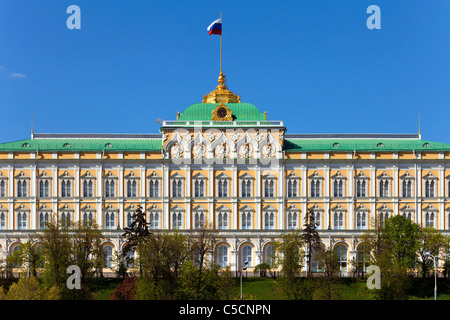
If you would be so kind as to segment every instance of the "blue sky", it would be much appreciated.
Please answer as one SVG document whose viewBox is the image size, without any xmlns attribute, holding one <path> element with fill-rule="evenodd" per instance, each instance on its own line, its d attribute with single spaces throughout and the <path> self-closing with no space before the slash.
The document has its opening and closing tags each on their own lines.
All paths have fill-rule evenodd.
<svg viewBox="0 0 450 320">
<path fill-rule="evenodd" d="M 0 127 L 0 143 L 30 138 L 32 109 L 34 116 L 34 131 L 40 133 L 159 133 L 157 119 L 174 120 L 177 114 L 215 88 L 219 71 L 219 36 L 209 36 L 206 31 L 208 25 L 223 13 L 223 66 L 229 88 L 242 97 L 242 102 L 253 103 L 272 120 L 282 120 L 290 133 L 417 133 L 420 108 L 422 139 L 450 143 L 450 101 L 450 26 L 449 22 L 450 1 L 351 0 L 341 1 L 192 1 L 22 0 L 0 0 L 0 108 L 2 123 Z M 68 30 L 66 8 L 73 3 L 81 8 L 81 30 Z M 381 30 L 368 30 L 366 8 L 373 3 L 381 8 Z"/>
</svg>

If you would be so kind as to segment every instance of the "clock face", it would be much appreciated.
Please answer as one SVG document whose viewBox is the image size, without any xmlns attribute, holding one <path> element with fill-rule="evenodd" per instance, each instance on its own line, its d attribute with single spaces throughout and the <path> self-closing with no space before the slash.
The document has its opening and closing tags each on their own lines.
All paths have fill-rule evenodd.
<svg viewBox="0 0 450 320">
<path fill-rule="evenodd" d="M 217 111 L 217 113 L 218 117 L 223 118 L 225 118 L 227 114 L 227 110 L 224 108 L 219 108 Z"/>
</svg>

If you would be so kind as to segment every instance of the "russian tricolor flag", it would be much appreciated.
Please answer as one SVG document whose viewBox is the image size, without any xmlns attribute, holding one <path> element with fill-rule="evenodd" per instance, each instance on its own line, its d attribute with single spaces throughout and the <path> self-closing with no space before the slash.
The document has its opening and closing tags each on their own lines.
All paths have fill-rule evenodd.
<svg viewBox="0 0 450 320">
<path fill-rule="evenodd" d="M 207 29 L 209 35 L 215 34 L 217 35 L 221 35 L 222 33 L 222 18 L 219 18 L 210 24 L 210 25 Z"/>
</svg>

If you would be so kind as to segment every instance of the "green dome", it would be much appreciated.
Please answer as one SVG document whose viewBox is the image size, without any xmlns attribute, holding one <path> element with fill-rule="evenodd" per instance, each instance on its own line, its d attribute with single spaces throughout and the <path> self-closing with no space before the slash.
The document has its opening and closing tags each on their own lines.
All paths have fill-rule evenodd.
<svg viewBox="0 0 450 320">
<path fill-rule="evenodd" d="M 226 106 L 232 111 L 233 121 L 266 121 L 265 113 L 260 112 L 258 108 L 252 104 L 248 103 L 225 103 Z M 216 108 L 219 103 L 198 103 L 190 105 L 182 114 L 181 112 L 178 121 L 211 121 L 212 117 L 212 111 Z"/>
</svg>

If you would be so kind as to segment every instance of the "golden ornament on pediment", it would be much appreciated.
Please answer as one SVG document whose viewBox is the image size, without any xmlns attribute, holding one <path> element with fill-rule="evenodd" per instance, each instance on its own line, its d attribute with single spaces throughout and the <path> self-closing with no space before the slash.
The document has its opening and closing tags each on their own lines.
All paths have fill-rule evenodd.
<svg viewBox="0 0 450 320">
<path fill-rule="evenodd" d="M 232 112 L 225 104 L 221 103 L 220 104 L 216 106 L 216 108 L 212 110 L 212 121 L 233 121 L 232 114 Z"/>
<path fill-rule="evenodd" d="M 203 103 L 241 103 L 240 96 L 239 96 L 235 94 L 226 87 L 225 82 L 225 76 L 222 71 L 218 79 L 219 84 L 216 88 L 216 90 L 214 90 L 208 94 L 203 97 Z"/>
</svg>

